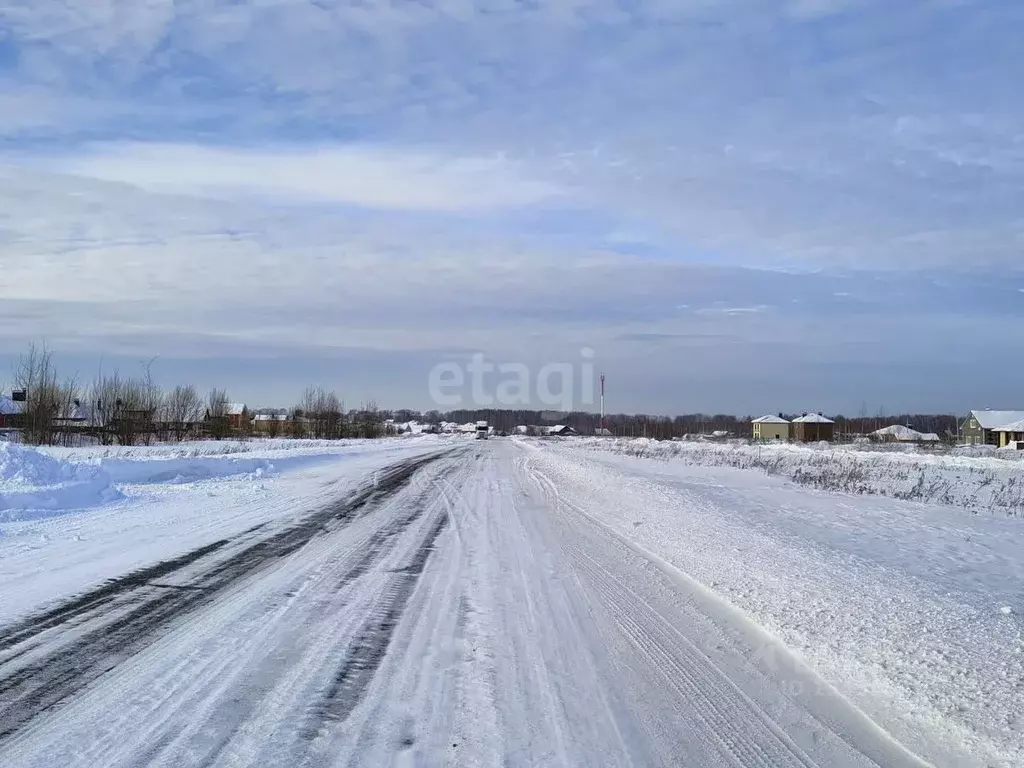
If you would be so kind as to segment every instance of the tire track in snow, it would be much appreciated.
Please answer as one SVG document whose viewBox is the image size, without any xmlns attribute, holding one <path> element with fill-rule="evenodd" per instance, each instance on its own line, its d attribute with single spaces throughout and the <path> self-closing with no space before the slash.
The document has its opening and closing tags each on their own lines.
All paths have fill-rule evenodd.
<svg viewBox="0 0 1024 768">
<path fill-rule="evenodd" d="M 99 587 L 49 610 L 26 619 L 0 632 L 0 652 L 5 651 L 30 639 L 41 633 L 108 605 L 115 598 L 146 585 L 152 580 L 170 575 L 222 549 L 231 542 L 227 539 L 222 539 L 189 552 L 176 558 L 158 563 L 107 582 Z M 240 535 L 254 532 L 263 526 L 258 526 Z M 13 656 L 4 660 L 10 661 Z"/>
<path fill-rule="evenodd" d="M 580 551 L 574 553 L 577 566 L 598 587 L 600 598 L 613 608 L 616 623 L 640 655 L 648 660 L 652 669 L 661 670 L 665 681 L 689 707 L 691 712 L 713 738 L 724 755 L 735 765 L 743 768 L 791 766 L 810 768 L 816 764 L 697 648 L 685 639 L 638 596 L 624 587 L 598 563 Z"/>
<path fill-rule="evenodd" d="M 240 580 L 296 552 L 316 536 L 331 532 L 355 517 L 364 508 L 379 503 L 408 483 L 419 469 L 445 455 L 440 453 L 398 463 L 376 473 L 373 482 L 350 496 L 328 506 L 296 524 L 233 553 L 192 576 L 187 584 L 173 585 L 190 589 L 169 589 L 167 584 L 154 585 L 149 582 L 180 572 L 225 549 L 230 541 L 216 542 L 176 558 L 121 577 L 71 601 L 22 622 L 0 635 L 1 649 L 16 652 L 0 662 L 0 744 L 39 715 L 54 708 L 128 658 L 144 649 L 172 622 L 216 600 L 226 590 Z M 87 616 L 97 623 L 76 637 L 52 649 L 13 669 L 12 662 L 25 655 L 17 646 L 45 632 L 71 627 Z"/>
<path fill-rule="evenodd" d="M 761 708 L 737 687 L 704 653 L 685 637 L 640 596 L 623 584 L 603 565 L 577 547 L 569 547 L 568 551 L 576 567 L 595 587 L 598 598 L 610 608 L 613 620 L 641 658 L 646 658 L 652 669 L 660 670 L 664 680 L 691 714 L 729 762 L 742 768 L 775 768 L 779 766 L 810 768 L 816 764 Z M 574 508 L 580 515 L 584 514 L 561 496 L 556 484 L 544 474 L 530 467 L 528 459 L 522 467 L 556 506 Z"/>
<path fill-rule="evenodd" d="M 449 524 L 448 512 L 442 512 L 436 518 L 423 540 L 406 565 L 391 572 L 392 582 L 385 591 L 382 602 L 369 618 L 358 633 L 344 660 L 324 694 L 321 702 L 313 711 L 319 723 L 340 723 L 345 721 L 361 701 L 389 648 L 396 628 L 402 617 L 411 596 L 435 547 L 436 541 Z M 311 730 L 309 735 L 315 737 L 316 731 Z"/>
<path fill-rule="evenodd" d="M 670 669 L 669 686 L 691 710 L 702 698 L 706 704 L 694 715 L 712 729 L 712 735 L 735 764 L 772 766 L 787 764 L 833 764 L 834 752 L 806 754 L 807 740 L 801 745 L 755 700 L 749 697 L 688 635 L 609 570 L 606 565 L 577 547 L 567 548 L 580 574 L 592 583 L 596 595 L 611 608 L 611 618 L 641 656 L 648 658 L 651 668 L 662 673 Z M 785 674 L 801 685 L 782 694 L 803 710 L 803 719 L 815 729 L 813 739 L 816 746 L 825 736 L 854 756 L 875 765 L 926 768 L 929 764 L 902 746 L 893 737 L 826 684 L 756 625 L 670 564 L 639 547 L 576 504 L 562 497 L 557 484 L 542 471 L 531 466 L 532 455 L 522 465 L 543 493 L 547 494 L 554 505 L 570 512 L 602 539 L 617 542 L 641 562 L 668 577 L 673 585 L 684 585 L 683 592 L 711 621 L 725 627 L 747 661 L 778 684 L 774 658 L 787 658 Z M 724 719 L 730 722 L 746 721 L 764 736 L 755 740 L 753 754 L 742 742 L 750 738 L 715 723 Z M 767 647 L 773 660 L 760 658 Z M 783 746 L 785 757 L 775 753 Z"/>
<path fill-rule="evenodd" d="M 436 491 L 440 482 L 447 482 L 447 478 L 457 467 L 452 465 L 440 470 L 438 474 L 430 477 L 430 488 L 424 488 L 411 499 L 412 503 L 394 520 L 368 537 L 361 553 L 336 579 L 336 592 L 346 591 L 358 580 L 376 568 L 388 557 L 399 538 L 424 516 L 432 493 Z M 217 742 L 196 766 L 212 766 L 217 764 L 262 698 L 267 695 L 276 680 L 268 680 L 248 696 L 245 704 L 235 709 L 230 726 L 221 729 Z M 436 519 L 422 542 L 418 544 L 410 564 L 390 571 L 389 574 L 421 573 L 427 557 L 420 563 L 425 547 L 430 547 L 439 534 Z M 302 728 L 305 742 L 316 736 L 317 726 Z M 354 644 L 365 644 L 368 639 L 365 626 L 359 630 Z M 318 707 L 313 713 L 317 723 L 328 719 Z M 385 602 L 393 598 L 393 587 L 389 587 L 384 597 Z"/>
</svg>

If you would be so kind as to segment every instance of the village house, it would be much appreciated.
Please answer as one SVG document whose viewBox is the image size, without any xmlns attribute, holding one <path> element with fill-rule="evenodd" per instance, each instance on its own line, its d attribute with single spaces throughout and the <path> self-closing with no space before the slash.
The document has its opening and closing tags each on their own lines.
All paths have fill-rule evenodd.
<svg viewBox="0 0 1024 768">
<path fill-rule="evenodd" d="M 752 421 L 752 435 L 754 440 L 773 441 L 788 441 L 790 438 L 790 422 L 780 415 L 767 415 Z"/>
<path fill-rule="evenodd" d="M 817 413 L 808 413 L 792 421 L 792 439 L 797 442 L 809 443 L 823 441 L 830 442 L 834 440 L 835 432 L 835 422 Z"/>
<path fill-rule="evenodd" d="M 988 410 L 972 410 L 963 424 L 962 429 L 962 442 L 969 445 L 989 445 L 1001 447 L 1015 440 L 1013 426 L 1020 426 L 1020 422 L 1024 421 L 1024 411 Z"/>
<path fill-rule="evenodd" d="M 998 446 L 1001 448 L 1013 445 L 1018 448 L 1024 450 L 1024 418 L 1022 420 L 998 427 L 993 430 L 997 436 Z"/>
<path fill-rule="evenodd" d="M 555 426 L 543 427 L 543 435 L 550 437 L 573 436 L 577 435 L 578 433 L 573 427 L 565 425 L 553 425 Z"/>
<path fill-rule="evenodd" d="M 218 437 L 222 437 L 232 433 L 239 434 L 246 434 L 252 426 L 250 412 L 246 405 L 235 403 L 228 403 L 224 405 L 223 415 L 216 415 L 207 407 L 203 418 L 204 426 L 208 433 Z"/>
<path fill-rule="evenodd" d="M 231 403 L 227 407 L 227 414 L 228 422 L 232 430 L 243 431 L 248 427 L 250 423 L 249 410 L 245 404 Z"/>
<path fill-rule="evenodd" d="M 23 416 L 24 402 L 8 396 L 0 395 L 0 429 L 20 429 L 24 424 Z"/>
<path fill-rule="evenodd" d="M 251 424 L 253 432 L 260 435 L 278 436 L 286 434 L 289 428 L 289 420 L 287 414 L 268 414 L 264 413 L 253 416 Z"/>
</svg>

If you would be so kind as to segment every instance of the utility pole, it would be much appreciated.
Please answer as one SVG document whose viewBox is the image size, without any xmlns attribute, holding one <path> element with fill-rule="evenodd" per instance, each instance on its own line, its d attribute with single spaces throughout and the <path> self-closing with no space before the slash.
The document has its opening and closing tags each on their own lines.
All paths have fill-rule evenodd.
<svg viewBox="0 0 1024 768">
<path fill-rule="evenodd" d="M 602 437 L 606 434 L 604 433 L 605 425 L 605 375 L 602 371 L 600 375 L 601 401 L 600 410 L 600 428 Z"/>
</svg>

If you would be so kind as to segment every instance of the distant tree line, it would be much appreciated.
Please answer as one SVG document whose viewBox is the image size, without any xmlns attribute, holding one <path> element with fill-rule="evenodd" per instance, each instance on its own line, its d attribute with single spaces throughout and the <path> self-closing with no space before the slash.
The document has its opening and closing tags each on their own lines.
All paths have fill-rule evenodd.
<svg viewBox="0 0 1024 768">
<path fill-rule="evenodd" d="M 152 375 L 152 361 L 143 364 L 137 376 L 99 370 L 91 382 L 85 385 L 76 377 L 59 376 L 52 352 L 43 345 L 32 345 L 14 366 L 13 388 L 20 396 L 21 412 L 14 419 L 24 441 L 37 444 L 73 444 L 84 439 L 107 444 L 131 445 L 191 439 L 259 436 L 328 439 L 381 437 L 399 431 L 395 424 L 414 422 L 439 425 L 443 422 L 462 424 L 485 420 L 498 432 L 510 433 L 518 427 L 566 425 L 582 435 L 593 435 L 601 425 L 600 415 L 581 411 L 564 413 L 522 409 L 462 409 L 449 411 L 381 410 L 374 401 L 346 411 L 343 397 L 321 386 L 309 386 L 294 407 L 234 412 L 227 390 L 215 388 L 203 396 L 193 384 L 182 384 L 166 389 L 156 385 Z M 723 433 L 738 437 L 750 437 L 752 416 L 695 413 L 675 416 L 636 414 L 607 414 L 603 426 L 614 436 L 665 440 L 693 435 Z M 959 417 L 947 414 L 866 415 L 864 407 L 858 417 L 826 414 L 836 422 L 837 440 L 864 435 L 896 423 L 951 440 L 958 435 Z M 802 413 L 782 413 L 790 421 Z"/>
<path fill-rule="evenodd" d="M 738 437 L 750 437 L 753 415 L 711 414 L 694 413 L 674 416 L 639 414 L 605 414 L 604 427 L 616 437 L 645 437 L 662 440 L 702 434 L 725 433 Z M 519 426 L 550 426 L 561 424 L 574 428 L 580 435 L 595 434 L 601 425 L 601 416 L 583 411 L 563 413 L 533 410 L 462 409 L 445 412 L 435 410 L 424 412 L 408 410 L 385 412 L 385 416 L 399 422 L 417 421 L 436 424 L 443 422 L 466 423 L 485 420 L 498 431 L 510 432 Z M 958 417 L 950 414 L 901 414 L 888 417 L 883 415 L 850 417 L 826 414 L 836 422 L 836 432 L 839 439 L 865 435 L 892 424 L 906 425 L 920 432 L 933 432 L 951 440 L 957 435 Z M 780 414 L 790 420 L 805 415 L 801 412 Z"/>
</svg>

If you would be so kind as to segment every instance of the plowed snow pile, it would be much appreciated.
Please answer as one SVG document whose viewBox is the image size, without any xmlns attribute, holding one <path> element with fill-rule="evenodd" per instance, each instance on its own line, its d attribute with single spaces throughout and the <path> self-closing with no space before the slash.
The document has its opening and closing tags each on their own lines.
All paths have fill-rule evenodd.
<svg viewBox="0 0 1024 768">
<path fill-rule="evenodd" d="M 36 450 L 13 444 L 0 442 L 0 523 L 46 516 L 68 510 L 90 507 L 121 498 L 121 494 L 112 484 L 111 476 L 98 465 L 69 462 L 50 457 Z"/>
</svg>

